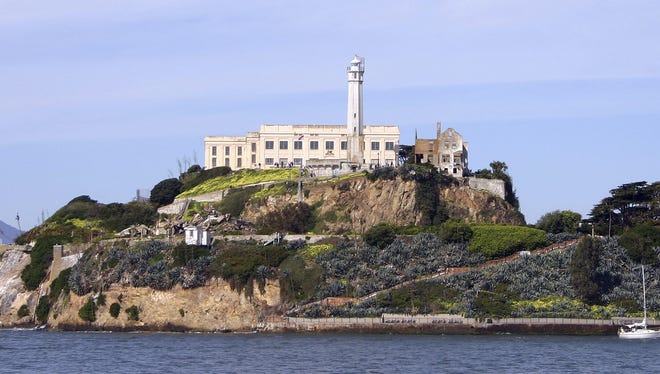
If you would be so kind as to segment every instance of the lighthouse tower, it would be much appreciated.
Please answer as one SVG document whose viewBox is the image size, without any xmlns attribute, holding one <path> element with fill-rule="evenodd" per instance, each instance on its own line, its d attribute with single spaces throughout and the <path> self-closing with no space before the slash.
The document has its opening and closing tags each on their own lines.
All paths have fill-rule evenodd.
<svg viewBox="0 0 660 374">
<path fill-rule="evenodd" d="M 348 82 L 348 102 L 347 119 L 348 161 L 352 163 L 360 164 L 364 163 L 363 153 L 364 155 L 363 116 L 363 94 L 362 88 L 365 60 L 357 55 L 350 61 L 350 64 L 347 68 Z"/>
</svg>

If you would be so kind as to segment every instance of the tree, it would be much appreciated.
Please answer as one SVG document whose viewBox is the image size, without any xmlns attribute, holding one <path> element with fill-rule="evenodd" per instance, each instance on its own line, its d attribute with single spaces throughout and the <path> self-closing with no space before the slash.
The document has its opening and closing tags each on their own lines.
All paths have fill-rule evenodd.
<svg viewBox="0 0 660 374">
<path fill-rule="evenodd" d="M 150 197 L 150 201 L 160 206 L 168 205 L 173 202 L 175 198 L 180 192 L 183 184 L 179 179 L 175 178 L 170 178 L 162 181 L 155 185 L 151 191 Z"/>
<path fill-rule="evenodd" d="M 269 212 L 258 218 L 256 223 L 259 232 L 267 234 L 280 231 L 299 234 L 305 233 L 313 229 L 315 222 L 312 212 L 312 208 L 304 202 L 289 204 L 277 210 Z"/>
<path fill-rule="evenodd" d="M 658 255 L 652 249 L 660 247 L 660 228 L 648 224 L 644 224 L 635 227 L 629 230 L 620 236 L 619 241 L 626 250 L 629 257 L 635 262 L 643 264 L 653 264 L 659 262 Z"/>
<path fill-rule="evenodd" d="M 578 244 L 572 255 L 570 265 L 571 283 L 578 297 L 584 302 L 590 304 L 594 304 L 600 301 L 600 288 L 598 282 L 599 277 L 597 270 L 600 258 L 600 253 L 602 250 L 602 244 L 600 240 L 586 235 Z"/>
<path fill-rule="evenodd" d="M 581 214 L 567 210 L 561 211 L 557 210 L 545 214 L 538 220 L 535 226 L 539 229 L 543 230 L 549 233 L 557 234 L 562 233 L 576 233 L 579 224 L 581 220 Z"/>
<path fill-rule="evenodd" d="M 461 222 L 453 221 L 447 221 L 440 226 L 439 231 L 439 236 L 443 241 L 453 243 L 464 243 L 469 242 L 474 235 L 474 233 L 469 224 Z"/>
<path fill-rule="evenodd" d="M 401 144 L 399 145 L 398 158 L 398 165 L 402 165 L 406 163 L 413 163 L 415 160 L 415 154 L 414 145 L 406 145 Z"/>
<path fill-rule="evenodd" d="M 386 223 L 379 223 L 365 232 L 363 236 L 364 241 L 368 244 L 383 249 L 393 242 L 396 237 L 396 230 L 394 226 L 390 224 Z"/>
<path fill-rule="evenodd" d="M 611 196 L 602 199 L 600 203 L 594 206 L 590 213 L 590 220 L 595 227 L 598 233 L 605 235 L 620 234 L 634 226 L 646 223 L 651 223 L 657 220 L 660 215 L 660 182 L 655 182 L 650 185 L 643 181 L 624 184 L 610 191 Z"/>
</svg>

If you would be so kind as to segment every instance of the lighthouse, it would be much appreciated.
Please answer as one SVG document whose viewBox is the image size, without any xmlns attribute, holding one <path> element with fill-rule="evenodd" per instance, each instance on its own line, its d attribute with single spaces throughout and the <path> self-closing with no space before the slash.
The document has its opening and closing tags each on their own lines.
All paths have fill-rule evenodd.
<svg viewBox="0 0 660 374">
<path fill-rule="evenodd" d="M 348 97 L 347 120 L 348 159 L 350 163 L 364 164 L 364 147 L 363 100 L 363 94 L 362 87 L 365 62 L 364 58 L 355 55 L 347 68 L 348 82 Z"/>
</svg>

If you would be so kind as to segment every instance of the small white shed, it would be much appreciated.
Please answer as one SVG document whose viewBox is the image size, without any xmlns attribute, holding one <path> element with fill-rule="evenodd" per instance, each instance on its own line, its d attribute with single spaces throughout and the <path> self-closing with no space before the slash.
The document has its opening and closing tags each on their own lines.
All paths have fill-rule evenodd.
<svg viewBox="0 0 660 374">
<path fill-rule="evenodd" d="M 186 245 L 202 245 L 206 246 L 211 244 L 211 237 L 209 231 L 197 226 L 188 226 L 184 228 L 185 240 Z"/>
</svg>

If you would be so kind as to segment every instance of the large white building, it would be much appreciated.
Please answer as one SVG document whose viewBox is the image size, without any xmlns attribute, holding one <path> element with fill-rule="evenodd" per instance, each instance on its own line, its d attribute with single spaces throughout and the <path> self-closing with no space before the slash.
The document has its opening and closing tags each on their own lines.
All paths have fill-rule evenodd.
<svg viewBox="0 0 660 374">
<path fill-rule="evenodd" d="M 364 58 L 355 56 L 347 69 L 348 81 L 348 105 L 346 125 L 262 125 L 258 132 L 250 132 L 245 136 L 207 136 L 204 140 L 205 168 L 227 166 L 234 170 L 245 168 L 291 167 L 306 167 L 314 169 L 321 174 L 333 173 L 337 171 L 384 165 L 396 165 L 400 133 L 398 126 L 364 126 L 363 121 L 363 107 L 362 88 L 364 72 Z"/>
</svg>

